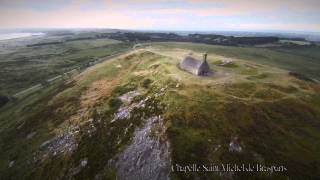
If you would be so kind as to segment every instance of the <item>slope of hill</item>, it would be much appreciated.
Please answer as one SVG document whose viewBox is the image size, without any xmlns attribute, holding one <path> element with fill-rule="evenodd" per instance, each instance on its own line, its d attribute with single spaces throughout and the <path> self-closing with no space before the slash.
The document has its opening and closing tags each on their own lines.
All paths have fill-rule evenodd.
<svg viewBox="0 0 320 180">
<path fill-rule="evenodd" d="M 80 40 L 76 41 L 66 41 L 60 37 L 60 39 L 51 40 L 52 36 L 44 36 L 40 42 L 34 39 L 26 40 L 29 43 L 37 43 L 37 45 L 24 44 L 18 40 L 12 40 L 9 42 L 6 41 L 0 42 L 0 95 L 12 95 L 38 83 L 44 82 L 49 79 L 77 68 L 83 69 L 87 67 L 92 63 L 104 57 L 118 53 L 131 48 L 132 44 L 109 39 Z M 15 43 L 12 45 L 9 43 Z"/>
<path fill-rule="evenodd" d="M 91 67 L 76 77 L 66 82 L 52 85 L 38 93 L 25 97 L 17 102 L 11 102 L 2 108 L 0 114 L 0 174 L 6 179 L 65 179 L 69 178 L 82 179 L 108 179 L 132 177 L 147 179 L 151 177 L 165 178 L 169 176 L 173 179 L 194 179 L 198 177 L 206 179 L 248 179 L 248 177 L 265 178 L 315 178 L 320 176 L 320 132 L 320 83 L 301 80 L 289 75 L 290 68 L 318 77 L 318 65 L 316 61 L 304 61 L 295 55 L 263 49 L 255 51 L 249 48 L 215 46 L 187 43 L 152 43 L 142 49 L 136 50 Z M 215 73 L 210 77 L 198 77 L 180 70 L 176 66 L 183 56 L 191 52 L 198 54 L 208 50 L 208 62 Z M 252 172 L 234 172 L 221 170 L 222 165 L 229 165 L 260 166 Z M 179 172 L 179 166 L 184 167 L 193 165 L 201 166 L 198 172 Z M 214 168 L 214 164 L 220 167 L 219 171 L 206 171 L 203 166 Z M 227 65 L 220 65 L 226 61 L 232 61 Z"/>
</svg>

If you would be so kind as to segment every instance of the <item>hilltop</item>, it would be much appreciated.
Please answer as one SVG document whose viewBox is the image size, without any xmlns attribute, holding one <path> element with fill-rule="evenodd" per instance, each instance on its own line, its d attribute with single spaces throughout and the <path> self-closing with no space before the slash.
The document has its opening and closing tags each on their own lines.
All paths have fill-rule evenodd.
<svg viewBox="0 0 320 180">
<path fill-rule="evenodd" d="M 301 60 L 303 50 L 291 54 L 283 49 L 278 51 L 240 47 L 229 47 L 188 43 L 144 43 L 142 48 L 133 50 L 90 67 L 78 75 L 61 83 L 51 85 L 38 92 L 9 103 L 1 109 L 0 120 L 0 146 L 2 150 L 0 157 L 0 173 L 4 178 L 21 179 L 73 178 L 78 179 L 113 179 L 117 177 L 133 177 L 148 178 L 153 177 L 178 179 L 213 178 L 222 179 L 226 178 L 245 179 L 249 177 L 264 178 L 319 178 L 320 120 L 320 85 L 316 80 L 319 76 L 319 64 L 316 52 Z M 270 173 L 266 172 L 246 173 L 225 172 L 225 173 L 203 172 L 183 173 L 175 172 L 169 173 L 171 165 L 212 164 L 259 164 L 267 166 L 284 166 L 288 171 Z M 213 72 L 211 76 L 199 77 L 180 70 L 177 65 L 183 57 L 191 52 L 199 56 L 203 51 L 208 51 L 208 62 Z M 311 77 L 310 81 L 292 75 L 291 71 L 307 74 Z"/>
</svg>

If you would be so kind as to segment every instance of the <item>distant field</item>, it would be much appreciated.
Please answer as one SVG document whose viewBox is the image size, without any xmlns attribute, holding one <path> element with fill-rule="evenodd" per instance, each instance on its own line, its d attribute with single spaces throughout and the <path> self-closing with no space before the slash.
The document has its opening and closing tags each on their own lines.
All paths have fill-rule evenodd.
<svg viewBox="0 0 320 180">
<path fill-rule="evenodd" d="M 233 47 L 213 45 L 200 44 L 192 43 L 177 43 L 175 42 L 169 43 L 152 43 L 152 45 L 156 45 L 160 47 L 167 48 L 175 48 L 188 49 L 197 51 L 201 51 L 205 50 L 211 53 L 228 57 L 238 58 L 272 66 L 286 69 L 290 71 L 294 71 L 316 79 L 320 80 L 320 46 L 295 47 L 285 48 L 265 48 L 243 47 Z"/>
<path fill-rule="evenodd" d="M 280 43 L 291 43 L 299 45 L 310 45 L 310 42 L 306 41 L 302 41 L 301 39 L 301 41 L 297 40 L 280 40 Z"/>
<path fill-rule="evenodd" d="M 132 46 L 128 43 L 124 43 L 116 40 L 106 39 L 98 39 L 96 40 L 82 40 L 66 42 L 59 44 L 44 45 L 31 47 L 23 46 L 18 46 L 7 51 L 2 52 L 0 55 L 0 94 L 11 95 L 29 87 L 30 86 L 40 83 L 48 79 L 78 67 L 85 67 L 90 62 L 102 57 L 114 54 L 118 52 L 125 51 Z"/>
</svg>

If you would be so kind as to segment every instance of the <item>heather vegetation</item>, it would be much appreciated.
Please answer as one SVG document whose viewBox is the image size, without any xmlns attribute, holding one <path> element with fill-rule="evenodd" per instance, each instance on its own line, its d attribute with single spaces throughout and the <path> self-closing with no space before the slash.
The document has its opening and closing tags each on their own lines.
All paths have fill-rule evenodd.
<svg viewBox="0 0 320 180">
<path fill-rule="evenodd" d="M 163 42 L 143 44 L 142 48 L 128 52 L 90 67 L 74 77 L 51 84 L 36 92 L 5 104 L 0 110 L 0 173 L 4 179 L 114 179 L 124 167 L 117 160 L 126 156 L 136 158 L 129 148 L 135 148 L 136 136 L 145 130 L 149 135 L 143 139 L 152 144 L 159 144 L 154 148 L 167 157 L 153 163 L 168 162 L 172 164 L 242 164 L 283 165 L 288 169 L 284 172 L 229 173 L 201 172 L 185 173 L 173 172 L 169 174 L 172 179 L 223 179 L 232 177 L 236 179 L 258 178 L 299 179 L 314 179 L 319 176 L 320 122 L 320 95 L 319 74 L 318 47 L 310 48 L 308 57 L 303 55 L 304 51 L 300 50 L 246 47 L 233 47 L 188 43 Z M 112 42 L 100 40 L 94 43 L 90 40 L 66 42 L 73 52 L 58 59 L 54 54 L 51 58 L 72 63 L 77 59 L 83 64 L 85 57 L 93 56 L 102 57 L 129 46 L 127 43 Z M 213 71 L 212 76 L 200 77 L 181 70 L 176 66 L 184 56 L 191 53 L 201 55 L 204 51 L 208 51 L 208 62 Z M 18 55 L 30 51 L 23 48 L 16 53 L 6 56 L 15 63 Z M 39 45 L 38 47 L 55 46 L 42 51 L 52 50 L 51 54 L 60 51 L 59 44 Z M 145 173 L 145 166 L 153 167 L 147 157 L 145 163 L 136 168 Z M 14 92 L 15 87 L 8 87 L 2 92 Z M 150 118 L 156 122 L 146 128 L 146 124 L 150 124 Z M 136 150 L 144 155 L 144 148 Z M 165 163 L 164 170 L 170 167 Z M 61 67 L 67 66 L 62 62 Z M 35 46 L 26 48 L 39 48 Z"/>
</svg>

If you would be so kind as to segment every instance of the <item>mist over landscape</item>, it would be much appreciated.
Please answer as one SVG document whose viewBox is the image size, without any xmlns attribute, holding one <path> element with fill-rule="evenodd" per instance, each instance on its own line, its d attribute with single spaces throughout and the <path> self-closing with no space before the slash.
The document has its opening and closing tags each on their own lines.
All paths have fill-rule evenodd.
<svg viewBox="0 0 320 180">
<path fill-rule="evenodd" d="M 320 2 L 316 0 L 251 1 L 241 0 L 220 1 L 214 0 L 149 0 L 126 0 L 122 1 L 102 0 L 0 0 L 0 179 L 103 179 L 136 180 L 235 179 L 320 179 Z"/>
</svg>

